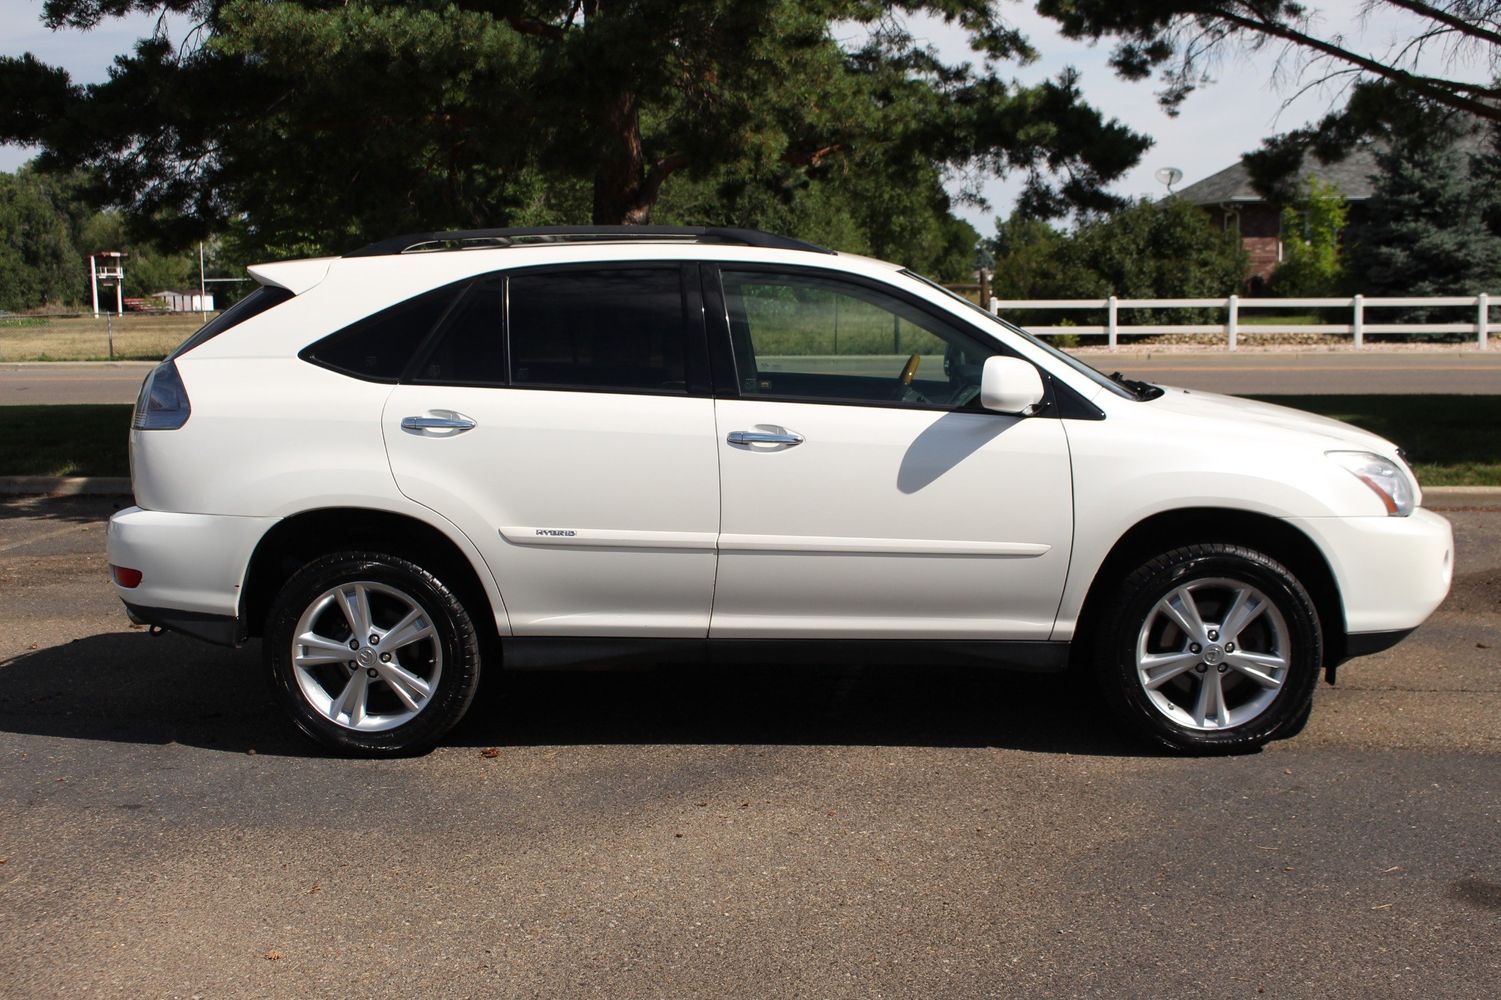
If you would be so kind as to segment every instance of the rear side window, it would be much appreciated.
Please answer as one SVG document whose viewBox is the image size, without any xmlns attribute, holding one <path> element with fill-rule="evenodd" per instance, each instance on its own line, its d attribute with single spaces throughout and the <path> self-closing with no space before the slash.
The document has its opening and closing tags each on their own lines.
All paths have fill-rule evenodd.
<svg viewBox="0 0 1501 1000">
<path fill-rule="evenodd" d="M 168 360 L 173 360 L 225 331 L 294 297 L 289 290 L 275 286 L 260 286 L 193 333 L 169 355 Z"/>
<path fill-rule="evenodd" d="M 686 394 L 686 314 L 680 270 L 674 266 L 657 268 L 611 268 L 516 274 L 509 279 L 508 341 L 511 358 L 511 384 L 518 388 L 552 388 Z"/>
<path fill-rule="evenodd" d="M 369 380 L 396 382 L 417 350 L 463 289 L 463 285 L 452 285 L 423 294 L 373 314 L 322 339 L 304 350 L 301 356 L 307 360 L 342 373 Z"/>
<path fill-rule="evenodd" d="M 423 360 L 413 379 L 417 383 L 492 386 L 505 385 L 506 376 L 504 326 L 505 286 L 502 278 L 493 278 L 474 284 L 453 309 L 439 334 L 435 345 Z"/>
</svg>

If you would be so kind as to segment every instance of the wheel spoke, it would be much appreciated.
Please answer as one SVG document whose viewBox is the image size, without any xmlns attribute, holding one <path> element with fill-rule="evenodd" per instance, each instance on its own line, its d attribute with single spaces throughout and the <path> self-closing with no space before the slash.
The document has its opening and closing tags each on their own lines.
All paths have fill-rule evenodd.
<svg viewBox="0 0 1501 1000">
<path fill-rule="evenodd" d="M 1155 690 L 1168 681 L 1191 669 L 1202 660 L 1201 655 L 1185 651 L 1173 653 L 1146 654 L 1139 660 L 1139 667 L 1145 673 L 1144 681 L 1145 687 L 1150 690 Z"/>
<path fill-rule="evenodd" d="M 379 664 L 375 668 L 387 685 L 409 710 L 416 712 L 431 693 L 431 687 L 427 681 L 405 669 L 393 661 Z"/>
<path fill-rule="evenodd" d="M 296 638 L 296 647 L 299 651 L 295 656 L 296 665 L 303 668 L 347 661 L 352 655 L 346 643 L 331 640 L 312 632 L 306 632 Z"/>
<path fill-rule="evenodd" d="M 1210 670 L 1200 676 L 1200 686 L 1193 716 L 1196 724 L 1201 727 L 1226 726 L 1229 722 L 1229 713 L 1225 702 L 1222 684 L 1222 676 L 1218 671 Z"/>
<path fill-rule="evenodd" d="M 348 715 L 349 726 L 357 726 L 365 719 L 368 690 L 368 677 L 364 670 L 355 670 L 339 696 L 330 708 L 330 715 L 336 722 L 340 716 Z"/>
<path fill-rule="evenodd" d="M 433 628 L 423 611 L 419 608 L 414 608 L 382 638 L 382 648 L 393 652 L 433 635 Z"/>
<path fill-rule="evenodd" d="M 1226 654 L 1225 662 L 1231 668 L 1269 689 L 1281 688 L 1283 680 L 1273 672 L 1284 670 L 1288 662 L 1282 657 L 1273 654 L 1238 652 Z"/>
<path fill-rule="evenodd" d="M 1221 641 L 1236 641 L 1243 630 L 1266 610 L 1267 602 L 1258 594 L 1253 592 L 1250 588 L 1242 587 L 1237 590 L 1231 606 L 1224 616 L 1220 627 Z"/>
<path fill-rule="evenodd" d="M 1205 627 L 1192 594 L 1187 587 L 1180 587 L 1163 598 L 1157 605 L 1157 610 L 1171 619 L 1190 640 L 1202 643 L 1207 641 Z"/>
<path fill-rule="evenodd" d="M 363 642 L 371 629 L 371 619 L 367 591 L 363 584 L 357 583 L 339 589 L 338 594 L 340 606 L 353 635 L 356 639 Z"/>
</svg>

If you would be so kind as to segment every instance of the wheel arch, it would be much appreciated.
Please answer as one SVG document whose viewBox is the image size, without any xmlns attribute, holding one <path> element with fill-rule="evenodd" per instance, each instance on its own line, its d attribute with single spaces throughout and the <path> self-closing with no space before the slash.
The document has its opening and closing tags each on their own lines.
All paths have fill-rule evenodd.
<svg viewBox="0 0 1501 1000">
<path fill-rule="evenodd" d="M 248 564 L 240 602 L 241 623 L 250 636 L 261 636 L 271 606 L 281 588 L 296 571 L 317 557 L 340 551 L 366 548 L 405 558 L 443 577 L 456 591 L 479 625 L 481 616 L 495 629 L 505 612 L 491 580 L 490 586 L 460 544 L 439 528 L 414 516 L 390 511 L 356 507 L 326 507 L 299 512 L 278 522 L 260 539 Z"/>
<path fill-rule="evenodd" d="M 1346 630 L 1343 605 L 1334 571 L 1316 543 L 1301 530 L 1276 517 L 1232 508 L 1195 507 L 1159 512 L 1140 521 L 1124 533 L 1108 553 L 1092 579 L 1081 610 L 1073 644 L 1076 656 L 1088 656 L 1094 639 L 1093 631 L 1112 588 L 1145 560 L 1170 549 L 1188 544 L 1214 542 L 1244 545 L 1262 552 L 1286 566 L 1300 580 L 1312 599 L 1323 630 L 1325 664 L 1337 664 L 1346 658 Z"/>
</svg>

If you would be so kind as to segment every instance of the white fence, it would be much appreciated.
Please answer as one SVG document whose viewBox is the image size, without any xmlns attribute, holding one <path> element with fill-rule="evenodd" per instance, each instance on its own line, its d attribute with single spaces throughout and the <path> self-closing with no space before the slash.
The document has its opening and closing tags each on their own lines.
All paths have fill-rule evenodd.
<svg viewBox="0 0 1501 1000">
<path fill-rule="evenodd" d="M 1501 332 L 1501 324 L 1489 320 L 1490 296 L 1483 293 L 1476 296 L 1440 297 L 1366 297 L 1359 294 L 1349 298 L 1244 298 L 1234 295 L 1224 298 L 1172 299 L 1127 299 L 1013 300 L 991 299 L 991 310 L 1016 322 L 1015 310 L 1106 310 L 1107 321 L 1104 326 L 1023 326 L 1031 333 L 1041 336 L 1059 335 L 1104 336 L 1110 349 L 1117 349 L 1119 334 L 1225 334 L 1228 351 L 1236 351 L 1242 330 L 1262 334 L 1353 335 L 1353 347 L 1362 348 L 1366 334 L 1396 334 L 1457 333 L 1473 335 L 1479 350 L 1487 349 L 1490 332 Z M 1227 311 L 1224 324 L 1119 324 L 1118 310 L 1138 308 L 1165 309 L 1192 308 L 1217 308 Z M 1475 320 L 1468 322 L 1432 323 L 1367 323 L 1365 310 L 1413 307 L 1471 307 Z M 1255 323 L 1241 326 L 1241 312 L 1247 310 L 1274 310 L 1283 312 L 1314 308 L 1350 308 L 1352 322 L 1312 324 Z"/>
</svg>

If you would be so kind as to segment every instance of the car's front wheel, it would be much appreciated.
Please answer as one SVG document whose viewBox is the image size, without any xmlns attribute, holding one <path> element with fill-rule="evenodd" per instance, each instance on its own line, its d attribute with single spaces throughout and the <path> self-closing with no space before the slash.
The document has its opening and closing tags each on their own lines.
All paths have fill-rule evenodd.
<svg viewBox="0 0 1501 1000">
<path fill-rule="evenodd" d="M 1305 588 L 1285 566 L 1263 553 L 1242 546 L 1216 543 L 1180 547 L 1147 561 L 1123 579 L 1104 612 L 1095 650 L 1097 673 L 1106 702 L 1128 729 L 1172 750 L 1197 754 L 1245 752 L 1297 731 L 1309 711 L 1323 652 L 1318 614 Z"/>
<path fill-rule="evenodd" d="M 474 626 L 458 596 L 437 576 L 407 559 L 376 552 L 342 552 L 318 558 L 293 575 L 280 591 L 268 617 L 263 646 L 273 690 L 302 731 L 335 751 L 370 756 L 392 756 L 427 750 L 462 718 L 480 682 L 480 657 Z"/>
</svg>

